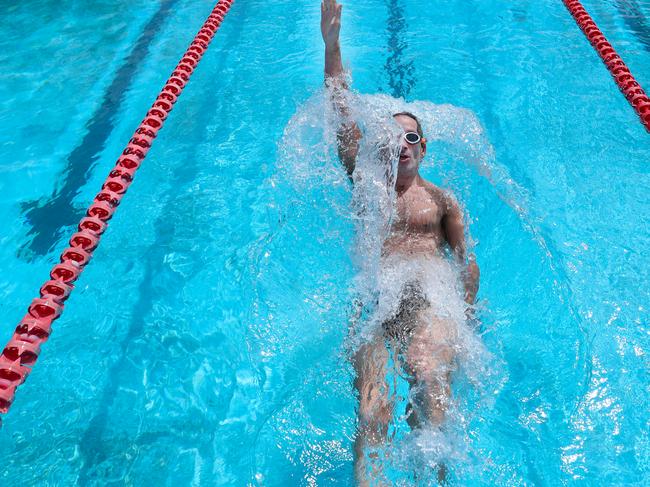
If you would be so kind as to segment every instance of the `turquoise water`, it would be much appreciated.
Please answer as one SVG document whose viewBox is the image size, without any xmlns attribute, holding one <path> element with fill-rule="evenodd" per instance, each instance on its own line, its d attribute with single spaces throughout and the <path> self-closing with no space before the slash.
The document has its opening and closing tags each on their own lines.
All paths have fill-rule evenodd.
<svg viewBox="0 0 650 487">
<path fill-rule="evenodd" d="M 0 478 L 3 485 L 349 485 L 352 481 L 352 441 L 355 431 L 355 401 L 345 349 L 355 271 L 350 255 L 355 225 L 343 217 L 352 195 L 346 184 L 318 184 L 298 192 L 287 165 L 285 127 L 296 113 L 314 114 L 322 83 L 322 43 L 318 28 L 319 2 L 238 0 L 233 7 L 156 142 L 76 289 L 0 430 Z M 646 195 L 650 182 L 648 135 L 560 1 L 442 2 L 361 0 L 345 5 L 342 43 L 356 91 L 464 107 L 474 113 L 490 143 L 479 148 L 494 177 L 488 180 L 470 163 L 444 151 L 422 174 L 455 190 L 471 218 L 469 227 L 482 276 L 479 295 L 488 375 L 472 388 L 459 381 L 455 395 L 464 410 L 450 447 L 450 481 L 457 485 L 646 485 L 650 474 L 648 351 L 650 208 Z M 72 229 L 213 4 L 205 1 L 70 2 L 24 1 L 0 11 L 1 104 L 0 115 L 0 294 L 3 298 L 2 340 L 6 341 L 56 259 Z M 650 87 L 649 2 L 619 1 L 584 3 L 644 87 Z M 408 484 L 408 469 L 389 461 L 393 482 Z M 401 459 L 410 444 L 402 429 L 392 458 Z"/>
</svg>

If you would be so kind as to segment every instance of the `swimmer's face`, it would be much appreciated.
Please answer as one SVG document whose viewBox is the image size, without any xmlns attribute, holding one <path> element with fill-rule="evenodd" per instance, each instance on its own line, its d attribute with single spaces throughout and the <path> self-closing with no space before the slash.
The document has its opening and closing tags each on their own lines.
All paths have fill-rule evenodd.
<svg viewBox="0 0 650 487">
<path fill-rule="evenodd" d="M 420 162 L 426 153 L 426 143 L 423 138 L 418 144 L 410 144 L 401 136 L 401 143 L 398 173 L 404 173 L 415 172 L 418 170 Z M 402 128 L 404 132 L 417 132 L 417 122 L 411 117 L 404 115 L 398 115 L 393 118 Z"/>
</svg>

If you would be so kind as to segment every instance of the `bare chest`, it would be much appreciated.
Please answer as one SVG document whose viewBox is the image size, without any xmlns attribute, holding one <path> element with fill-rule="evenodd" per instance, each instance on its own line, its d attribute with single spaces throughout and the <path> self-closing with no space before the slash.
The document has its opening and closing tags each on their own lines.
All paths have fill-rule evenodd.
<svg viewBox="0 0 650 487">
<path fill-rule="evenodd" d="M 397 214 L 393 226 L 393 231 L 399 231 L 414 234 L 428 234 L 432 233 L 436 234 L 440 232 L 443 209 L 439 203 L 428 192 L 414 192 L 412 193 L 407 193 L 397 198 Z"/>
</svg>

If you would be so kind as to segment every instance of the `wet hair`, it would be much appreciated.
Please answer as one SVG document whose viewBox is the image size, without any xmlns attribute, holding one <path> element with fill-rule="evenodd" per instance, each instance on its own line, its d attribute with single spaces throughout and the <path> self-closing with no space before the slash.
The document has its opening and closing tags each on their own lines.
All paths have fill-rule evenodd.
<svg viewBox="0 0 650 487">
<path fill-rule="evenodd" d="M 424 137 L 423 131 L 420 122 L 416 116 L 410 112 L 404 111 L 393 114 L 393 117 L 400 116 L 406 116 L 413 119 L 416 122 L 417 126 L 417 133 L 421 136 L 419 137 Z"/>
</svg>

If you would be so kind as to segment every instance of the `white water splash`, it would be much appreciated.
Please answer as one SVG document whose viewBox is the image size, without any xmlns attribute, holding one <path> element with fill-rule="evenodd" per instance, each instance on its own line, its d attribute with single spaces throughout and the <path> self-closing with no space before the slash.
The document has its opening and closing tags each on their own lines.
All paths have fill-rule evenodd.
<svg viewBox="0 0 650 487">
<path fill-rule="evenodd" d="M 433 163 L 444 187 L 465 200 L 477 178 L 487 178 L 499 196 L 520 214 L 525 206 L 525 195 L 509 176 L 507 170 L 495 162 L 494 153 L 475 115 L 469 110 L 421 101 L 409 103 L 383 95 L 361 95 L 351 92 L 346 94 L 351 118 L 357 121 L 362 133 L 352 184 L 337 156 L 336 133 L 342 118 L 331 106 L 331 92 L 324 90 L 315 94 L 299 108 L 287 125 L 279 150 L 278 171 L 272 182 L 277 191 L 290 192 L 284 199 L 283 219 L 300 221 L 302 231 L 309 232 L 309 225 L 328 228 L 354 227 L 354 238 L 347 238 L 338 229 L 334 237 L 323 240 L 323 245 L 342 245 L 347 247 L 356 272 L 348 284 L 351 296 L 357 304 L 352 325 L 357 330 L 347 344 L 348 351 L 354 350 L 375 333 L 385 314 L 375 309 L 381 290 L 389 294 L 388 309 L 398 305 L 404 278 L 413 262 L 394 262 L 392 275 L 382 263 L 382 247 L 390 231 L 396 200 L 394 185 L 402 130 L 392 117 L 395 112 L 408 111 L 418 116 L 428 141 L 428 154 L 422 166 L 428 170 Z M 428 266 L 422 280 L 430 299 L 447 296 L 440 304 L 459 326 L 453 346 L 457 361 L 454 385 L 465 397 L 450 397 L 447 423 L 454 423 L 454 428 L 420 430 L 409 435 L 398 434 L 387 451 L 391 452 L 390 466 L 398 471 L 416 468 L 432 468 L 445 462 L 464 463 L 470 457 L 468 424 L 477 408 L 489 402 L 489 396 L 502 387 L 503 375 L 494 369 L 494 360 L 474 330 L 465 323 L 464 313 L 458 311 L 451 302 L 461 303 L 458 270 L 451 262 L 443 265 L 438 261 Z M 483 394 L 479 389 L 490 382 L 490 394 Z M 385 299 L 377 307 L 386 305 Z M 401 374 L 397 369 L 389 373 Z"/>
</svg>

